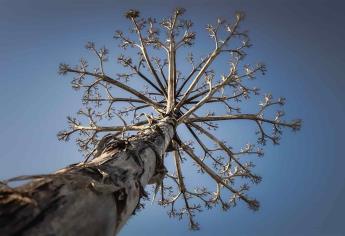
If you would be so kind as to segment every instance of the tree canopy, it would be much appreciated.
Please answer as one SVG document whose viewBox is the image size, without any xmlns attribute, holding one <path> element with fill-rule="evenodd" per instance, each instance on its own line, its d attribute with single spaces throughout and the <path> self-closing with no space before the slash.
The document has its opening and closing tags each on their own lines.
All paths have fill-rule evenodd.
<svg viewBox="0 0 345 236">
<path fill-rule="evenodd" d="M 206 25 L 206 30 L 211 40 L 209 53 L 199 58 L 192 53 L 197 34 L 193 30 L 193 22 L 184 18 L 185 10 L 177 7 L 170 16 L 159 20 L 151 17 L 142 18 L 138 10 L 130 10 L 124 15 L 132 25 L 128 33 L 118 30 L 114 36 L 123 52 L 118 54 L 117 61 L 123 68 L 117 73 L 107 73 L 109 50 L 104 47 L 97 47 L 95 43 L 89 41 L 85 47 L 97 58 L 97 65 L 82 58 L 77 66 L 73 66 L 63 63 L 58 67 L 61 75 L 72 74 L 72 88 L 83 91 L 83 106 L 76 118 L 68 117 L 69 129 L 59 132 L 58 139 L 67 141 L 73 134 L 81 151 L 85 154 L 85 162 L 100 155 L 104 144 L 110 136 L 125 139 L 133 135 L 138 135 L 167 116 L 176 122 L 176 132 L 164 159 L 174 159 L 175 166 L 171 169 L 162 165 L 163 180 L 157 179 L 154 200 L 159 193 L 158 203 L 169 208 L 169 216 L 180 218 L 188 216 L 191 229 L 199 229 L 195 214 L 205 208 L 211 208 L 218 205 L 225 211 L 236 205 L 238 200 L 245 202 L 251 210 L 258 210 L 259 202 L 248 195 L 250 184 L 259 184 L 262 178 L 253 171 L 255 164 L 244 156 L 252 155 L 263 156 L 263 147 L 267 141 L 279 144 L 283 129 L 289 128 L 295 131 L 300 129 L 301 119 L 285 121 L 283 109 L 285 98 L 274 98 L 271 93 L 264 94 L 258 108 L 251 113 L 241 113 L 241 107 L 261 96 L 259 89 L 251 85 L 258 74 L 265 74 L 267 68 L 261 63 L 250 65 L 245 62 L 247 52 L 251 45 L 247 31 L 240 26 L 244 18 L 244 12 L 237 12 L 232 20 L 218 19 L 212 24 Z M 247 144 L 239 150 L 235 150 L 217 136 L 217 130 L 225 121 L 233 122 L 237 120 L 246 120 L 256 125 L 257 144 Z M 183 164 L 189 160 L 195 163 L 197 173 L 208 175 L 215 182 L 215 189 L 209 189 L 201 183 L 197 186 L 189 186 L 184 177 Z M 178 68 L 182 52 L 182 47 L 191 51 L 185 55 L 185 62 L 190 68 L 189 72 Z M 215 70 L 214 65 L 217 60 L 226 60 L 229 66 L 221 72 Z M 191 139 L 184 138 L 186 131 Z"/>
</svg>

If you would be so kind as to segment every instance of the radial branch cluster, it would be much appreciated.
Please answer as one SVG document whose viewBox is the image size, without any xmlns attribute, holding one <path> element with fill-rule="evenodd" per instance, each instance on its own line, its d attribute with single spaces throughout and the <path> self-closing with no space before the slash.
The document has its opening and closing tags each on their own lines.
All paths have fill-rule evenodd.
<svg viewBox="0 0 345 236">
<path fill-rule="evenodd" d="M 247 32 L 241 29 L 241 24 L 245 14 L 237 12 L 234 19 L 229 22 L 218 18 L 214 24 L 207 25 L 206 31 L 211 40 L 210 51 L 200 59 L 188 52 L 185 62 L 181 63 L 179 52 L 183 52 L 194 45 L 196 37 L 192 21 L 183 18 L 185 10 L 180 8 L 174 10 L 170 16 L 159 21 L 154 18 L 141 18 L 138 10 L 130 10 L 125 15 L 132 27 L 128 35 L 122 31 L 116 31 L 114 37 L 124 52 L 117 57 L 117 62 L 122 68 L 120 73 L 107 73 L 105 67 L 109 57 L 109 51 L 104 47 L 99 48 L 92 42 L 87 43 L 86 47 L 96 58 L 99 64 L 90 66 L 88 61 L 81 59 L 79 65 L 60 64 L 59 74 L 73 74 L 72 85 L 74 89 L 83 91 L 83 107 L 78 113 L 78 118 L 68 117 L 69 128 L 57 134 L 60 140 L 68 140 L 72 134 L 77 136 L 76 141 L 87 160 L 97 156 L 97 146 L 102 142 L 102 138 L 111 135 L 120 139 L 149 128 L 153 124 L 166 117 L 170 117 L 176 120 L 178 126 L 184 127 L 181 135 L 178 130 L 172 142 L 172 152 L 165 157 L 174 160 L 174 168 L 167 173 L 163 181 L 157 185 L 155 192 L 161 195 L 159 203 L 164 206 L 169 206 L 169 216 L 181 218 L 185 215 L 189 217 L 191 229 L 198 229 L 198 225 L 194 218 L 196 213 L 204 208 L 211 208 L 218 205 L 224 210 L 236 205 L 239 199 L 248 205 L 250 209 L 258 210 L 259 202 L 247 196 L 250 183 L 256 184 L 261 181 L 261 177 L 253 173 L 254 162 L 246 161 L 245 156 L 253 155 L 262 156 L 263 152 L 261 146 L 270 140 L 274 145 L 279 143 L 283 128 L 298 130 L 302 124 L 300 120 L 285 121 L 281 107 L 286 103 L 284 98 L 275 99 L 271 94 L 265 94 L 259 108 L 252 113 L 241 113 L 240 106 L 260 95 L 258 88 L 249 86 L 258 74 L 264 74 L 266 69 L 264 64 L 249 65 L 244 62 L 247 49 L 251 46 Z M 236 152 L 214 133 L 222 122 L 244 120 L 253 123 L 257 128 L 258 145 L 248 144 Z M 204 186 L 199 186 L 194 189 L 184 178 L 183 165 L 186 160 L 194 162 L 199 173 L 208 175 L 215 182 L 215 190 L 211 191 Z M 215 60 L 227 58 L 228 66 L 223 74 L 215 73 Z M 184 74 L 177 66 L 186 63 L 190 64 L 190 71 Z M 183 140 L 187 131 L 192 140 Z M 158 52 L 165 56 L 157 57 Z M 273 113 L 275 107 L 279 109 Z M 224 190 L 229 193 L 223 195 Z"/>
</svg>

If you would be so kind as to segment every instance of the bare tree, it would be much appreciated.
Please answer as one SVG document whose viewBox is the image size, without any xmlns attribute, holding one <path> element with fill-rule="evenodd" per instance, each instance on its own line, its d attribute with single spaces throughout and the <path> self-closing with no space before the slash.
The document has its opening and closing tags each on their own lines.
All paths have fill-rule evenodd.
<svg viewBox="0 0 345 236">
<path fill-rule="evenodd" d="M 99 48 L 91 41 L 85 46 L 98 60 L 96 67 L 91 66 L 85 59 L 81 59 L 79 65 L 73 66 L 61 63 L 59 70 L 60 75 L 73 74 L 72 88 L 83 91 L 83 107 L 78 113 L 78 118 L 68 117 L 69 129 L 59 132 L 58 139 L 67 141 L 74 134 L 81 151 L 85 154 L 85 161 L 69 166 L 49 175 L 21 176 L 1 182 L 0 195 L 0 235 L 7 235 L 115 235 L 142 204 L 140 200 L 147 196 L 145 185 L 155 184 L 154 199 L 169 209 L 169 216 L 180 218 L 187 215 L 191 230 L 199 228 L 194 216 L 204 208 L 211 208 L 218 205 L 225 211 L 242 200 L 251 210 L 258 210 L 259 202 L 247 195 L 250 184 L 258 184 L 262 178 L 253 172 L 254 163 L 244 157 L 248 155 L 263 155 L 261 146 L 268 140 L 275 144 L 279 143 L 283 128 L 300 129 L 301 120 L 283 121 L 284 114 L 280 109 L 274 114 L 274 107 L 283 107 L 285 98 L 274 99 L 271 94 L 265 94 L 258 109 L 251 113 L 241 113 L 239 107 L 259 95 L 259 90 L 249 85 L 259 72 L 264 74 L 266 69 L 263 64 L 249 65 L 243 62 L 250 44 L 246 31 L 241 29 L 240 24 L 245 15 L 239 11 L 231 22 L 220 19 L 205 28 L 214 43 L 209 53 L 200 59 L 189 53 L 186 60 L 190 65 L 190 73 L 184 73 L 177 69 L 177 54 L 181 48 L 193 46 L 196 35 L 192 30 L 192 21 L 182 19 L 185 9 L 174 9 L 172 15 L 159 21 L 153 18 L 140 18 L 138 10 L 130 10 L 125 15 L 131 23 L 132 29 L 129 35 L 117 30 L 114 37 L 130 56 L 120 55 L 116 60 L 124 68 L 117 73 L 107 73 L 105 66 L 108 59 L 108 51 L 105 47 Z M 247 144 L 237 152 L 214 133 L 223 121 L 247 120 L 257 125 L 258 146 Z M 210 190 L 204 186 L 192 186 L 184 180 L 183 162 L 193 161 L 198 171 L 214 180 L 215 190 Z M 222 72 L 214 72 L 214 62 L 220 58 L 229 62 L 229 67 Z M 18 187 L 10 187 L 7 182 L 29 180 L 31 181 Z M 164 163 L 167 159 L 175 161 L 175 168 L 169 171 Z"/>
</svg>

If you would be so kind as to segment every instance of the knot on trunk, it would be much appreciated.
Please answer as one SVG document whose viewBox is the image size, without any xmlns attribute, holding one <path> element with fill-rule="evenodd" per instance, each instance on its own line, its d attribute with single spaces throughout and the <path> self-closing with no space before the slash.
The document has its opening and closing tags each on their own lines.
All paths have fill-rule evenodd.
<svg viewBox="0 0 345 236">
<path fill-rule="evenodd" d="M 160 155 L 155 149 L 153 149 L 155 152 L 156 156 L 156 160 L 155 171 L 153 175 L 150 179 L 148 183 L 151 184 L 155 184 L 157 185 L 162 182 L 163 179 L 166 173 L 168 172 L 165 166 L 164 165 L 164 156 Z"/>
<path fill-rule="evenodd" d="M 95 158 L 99 156 L 103 153 L 111 151 L 115 149 L 119 150 L 125 150 L 128 144 L 128 141 L 120 139 L 113 135 L 105 135 L 98 143 L 96 147 L 94 156 Z"/>
<path fill-rule="evenodd" d="M 168 172 L 166 168 L 164 167 L 166 166 L 162 166 L 162 168 L 157 168 L 155 169 L 155 173 L 150 179 L 148 183 L 151 184 L 156 184 L 160 183 L 163 179 L 166 173 Z"/>
</svg>

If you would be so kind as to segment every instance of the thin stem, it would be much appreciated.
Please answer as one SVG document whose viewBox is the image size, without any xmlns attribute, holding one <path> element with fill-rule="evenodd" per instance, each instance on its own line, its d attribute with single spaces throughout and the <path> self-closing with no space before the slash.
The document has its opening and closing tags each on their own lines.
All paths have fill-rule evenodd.
<svg viewBox="0 0 345 236">
<path fill-rule="evenodd" d="M 150 70 L 150 71 L 154 77 L 164 95 L 167 97 L 167 94 L 162 83 L 161 83 L 160 79 L 155 70 L 148 55 L 147 50 L 145 46 L 143 41 L 143 37 L 140 29 L 134 17 L 130 18 L 135 26 L 137 34 L 139 38 L 140 44 L 140 48 L 146 62 Z"/>
</svg>

